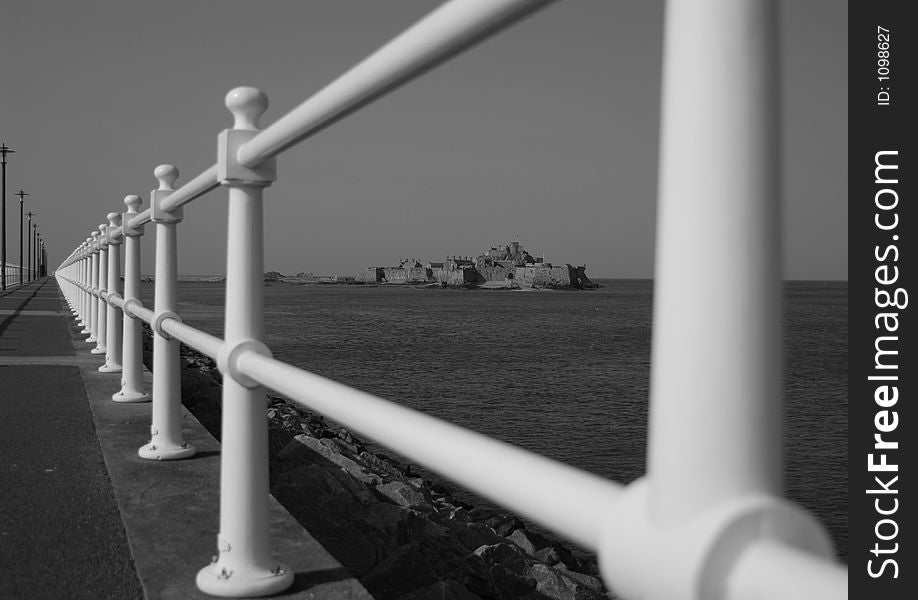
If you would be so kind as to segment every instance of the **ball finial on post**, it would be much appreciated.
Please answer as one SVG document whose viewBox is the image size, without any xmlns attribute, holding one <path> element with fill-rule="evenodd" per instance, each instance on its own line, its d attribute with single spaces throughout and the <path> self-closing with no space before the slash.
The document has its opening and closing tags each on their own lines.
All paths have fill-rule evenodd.
<svg viewBox="0 0 918 600">
<path fill-rule="evenodd" d="M 154 175 L 159 183 L 159 190 L 166 190 L 170 191 L 174 189 L 173 185 L 179 176 L 179 169 L 173 165 L 167 164 L 161 164 L 154 171 Z"/>
<path fill-rule="evenodd" d="M 107 218 L 109 222 L 109 227 L 112 228 L 120 226 L 121 222 L 121 217 L 120 213 L 111 212 L 107 214 Z"/>
<path fill-rule="evenodd" d="M 233 89 L 226 95 L 225 102 L 226 107 L 234 116 L 233 130 L 259 130 L 258 120 L 268 108 L 268 99 L 265 93 L 255 87 L 238 87 Z"/>
<path fill-rule="evenodd" d="M 124 197 L 124 203 L 128 208 L 128 213 L 137 213 L 140 205 L 142 204 L 142 199 L 137 195 L 130 194 Z"/>
</svg>

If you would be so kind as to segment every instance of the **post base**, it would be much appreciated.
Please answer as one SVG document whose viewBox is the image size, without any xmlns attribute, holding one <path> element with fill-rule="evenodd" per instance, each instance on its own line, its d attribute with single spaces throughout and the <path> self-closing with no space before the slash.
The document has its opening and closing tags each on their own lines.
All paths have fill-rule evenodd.
<svg viewBox="0 0 918 600">
<path fill-rule="evenodd" d="M 196 453 L 196 448 L 191 444 L 186 442 L 178 446 L 168 446 L 158 445 L 151 442 L 141 447 L 138 451 L 138 455 L 142 458 L 150 460 L 178 460 L 193 457 Z"/>
<path fill-rule="evenodd" d="M 112 395 L 112 400 L 116 402 L 127 403 L 134 403 L 147 402 L 151 401 L 152 397 L 150 393 L 145 392 L 127 391 L 120 391 Z"/>
<path fill-rule="evenodd" d="M 92 354 L 104 354 L 108 351 L 104 348 L 97 347 L 90 350 L 91 355 Z"/>
<path fill-rule="evenodd" d="M 278 564 L 276 571 L 251 569 L 244 572 L 231 570 L 220 563 L 216 562 L 205 567 L 198 572 L 196 582 L 198 589 L 205 593 L 215 596 L 237 598 L 258 597 L 270 595 L 283 591 L 292 585 L 294 578 L 294 572 L 286 564 Z"/>
<path fill-rule="evenodd" d="M 98 368 L 98 372 L 109 373 L 118 373 L 122 372 L 122 365 L 111 365 L 107 363 Z"/>
</svg>

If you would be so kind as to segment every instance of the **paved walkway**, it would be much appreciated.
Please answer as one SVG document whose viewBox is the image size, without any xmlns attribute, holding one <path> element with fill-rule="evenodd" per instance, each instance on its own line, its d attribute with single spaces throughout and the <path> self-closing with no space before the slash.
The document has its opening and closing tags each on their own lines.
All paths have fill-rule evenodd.
<svg viewBox="0 0 918 600">
<path fill-rule="evenodd" d="M 132 600 L 206 598 L 194 585 L 195 574 L 215 553 L 219 500 L 219 443 L 185 410 L 182 435 L 200 450 L 196 458 L 180 461 L 151 462 L 140 459 L 135 451 L 149 438 L 150 404 L 117 404 L 110 399 L 119 386 L 119 375 L 98 373 L 103 357 L 89 353 L 91 346 L 83 341 L 52 277 L 0 293 L 0 596 L 3 600 L 77 598 Z M 278 558 L 292 567 L 296 574 L 293 587 L 276 598 L 367 599 L 370 595 L 271 497 L 271 527 L 272 545 Z"/>
<path fill-rule="evenodd" d="M 67 313 L 63 312 L 57 287 L 52 280 L 46 279 L 6 293 L 0 300 L 0 598 L 11 599 L 91 597 L 101 590 L 111 590 L 111 598 L 144 598 L 98 441 L 69 332 Z M 57 365 L 56 357 L 67 359 Z"/>
</svg>

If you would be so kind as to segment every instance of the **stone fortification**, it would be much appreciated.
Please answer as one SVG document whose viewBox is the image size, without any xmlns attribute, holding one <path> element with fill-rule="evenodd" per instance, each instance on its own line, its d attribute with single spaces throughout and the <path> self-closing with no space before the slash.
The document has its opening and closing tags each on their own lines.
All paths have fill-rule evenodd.
<svg viewBox="0 0 918 600">
<path fill-rule="evenodd" d="M 369 267 L 366 271 L 357 274 L 356 279 L 365 283 L 392 284 L 438 284 L 445 287 L 497 287 L 485 285 L 496 282 L 504 282 L 506 288 L 522 288 L 589 289 L 595 286 L 585 273 L 585 266 L 575 266 L 568 264 L 556 265 L 546 262 L 543 257 L 533 256 L 516 241 L 509 244 L 492 247 L 476 257 L 460 256 L 447 256 L 443 262 L 430 262 L 423 264 L 418 259 L 403 259 L 397 267 Z"/>
</svg>

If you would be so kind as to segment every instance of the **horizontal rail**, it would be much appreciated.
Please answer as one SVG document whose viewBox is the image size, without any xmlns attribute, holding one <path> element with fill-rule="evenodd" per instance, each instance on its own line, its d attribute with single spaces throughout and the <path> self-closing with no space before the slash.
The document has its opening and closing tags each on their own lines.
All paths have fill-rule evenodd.
<svg viewBox="0 0 918 600">
<path fill-rule="evenodd" d="M 174 191 L 162 201 L 162 210 L 170 212 L 190 202 L 216 188 L 220 185 L 217 179 L 217 165 L 213 165 L 187 182 L 178 189 Z M 130 219 L 127 225 L 131 228 L 137 228 L 151 222 L 153 214 L 151 206 Z"/>
<path fill-rule="evenodd" d="M 181 322 L 175 319 L 167 318 L 162 321 L 162 330 L 176 339 L 216 360 L 224 344 L 223 339 L 204 332 Z"/>
<path fill-rule="evenodd" d="M 138 318 L 151 325 L 155 317 L 155 313 L 151 310 L 140 305 L 132 304 L 127 311 L 132 317 Z"/>
<path fill-rule="evenodd" d="M 162 209 L 168 213 L 186 204 L 220 186 L 220 184 L 217 180 L 217 165 L 215 164 L 207 169 L 197 176 L 187 182 L 178 189 L 174 191 L 162 201 Z"/>
<path fill-rule="evenodd" d="M 150 222 L 152 218 L 152 209 L 148 208 L 133 217 L 129 220 L 128 225 L 131 228 L 138 228 L 145 224 Z"/>
<path fill-rule="evenodd" d="M 375 100 L 549 3 L 554 0 L 468 0 L 448 2 L 434 11 L 275 122 L 239 148 L 237 159 L 245 167 L 254 167 Z"/>
<path fill-rule="evenodd" d="M 177 319 L 171 318 L 165 318 L 162 322 L 163 331 L 196 350 L 216 360 L 224 344 L 224 340 L 188 325 Z M 151 324 L 155 318 L 155 312 L 138 303 L 131 303 L 126 312 L 131 316 Z M 126 300 L 118 295 L 112 294 L 100 299 L 109 304 L 125 311 Z"/>
<path fill-rule="evenodd" d="M 600 531 L 597 525 L 605 520 L 622 487 L 617 483 L 461 427 L 308 372 L 273 358 L 252 352 L 244 352 L 239 357 L 237 365 L 241 372 L 253 380 L 311 409 L 330 417 L 466 487 L 594 551 L 598 548 Z"/>
</svg>

